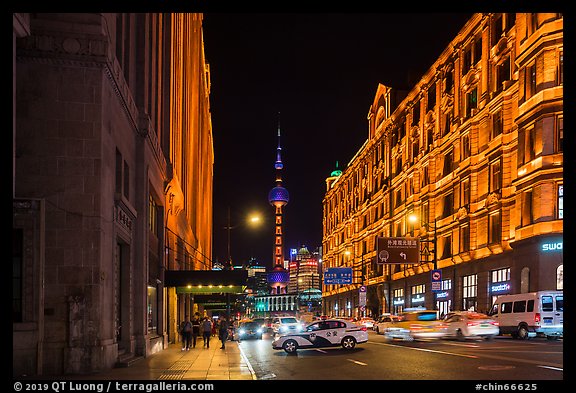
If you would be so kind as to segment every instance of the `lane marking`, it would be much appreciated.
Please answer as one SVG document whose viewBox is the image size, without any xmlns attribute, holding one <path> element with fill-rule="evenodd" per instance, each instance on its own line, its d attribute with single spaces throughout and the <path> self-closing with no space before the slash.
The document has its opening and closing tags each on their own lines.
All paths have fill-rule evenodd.
<svg viewBox="0 0 576 393">
<path fill-rule="evenodd" d="M 541 365 L 538 365 L 538 367 L 549 369 L 557 371 L 562 371 L 563 373 L 563 368 L 554 367 Z"/>
<path fill-rule="evenodd" d="M 361 362 L 356 360 L 350 359 L 345 359 L 347 360 L 354 363 L 358 364 L 359 365 L 366 366 L 369 364 Z"/>
<path fill-rule="evenodd" d="M 327 353 L 327 351 L 317 348 L 315 350 L 322 353 Z"/>
<path fill-rule="evenodd" d="M 477 344 L 470 344 L 456 343 L 446 342 L 442 344 L 455 346 L 462 347 L 477 348 L 481 347 Z"/>
<path fill-rule="evenodd" d="M 257 375 L 251 364 L 248 359 L 248 358 L 245 354 L 241 346 L 239 345 L 238 344 L 239 351 L 242 358 L 247 365 L 248 368 L 252 376 L 253 381 L 254 380 L 258 380 Z"/>
<path fill-rule="evenodd" d="M 382 343 L 369 342 L 369 344 L 382 345 L 387 346 L 391 346 L 397 348 L 401 348 L 414 350 L 426 352 L 436 353 L 455 356 L 470 358 L 477 359 L 478 357 L 479 356 L 460 354 L 447 352 L 443 351 L 427 349 L 423 348 L 408 347 L 390 344 Z"/>
</svg>

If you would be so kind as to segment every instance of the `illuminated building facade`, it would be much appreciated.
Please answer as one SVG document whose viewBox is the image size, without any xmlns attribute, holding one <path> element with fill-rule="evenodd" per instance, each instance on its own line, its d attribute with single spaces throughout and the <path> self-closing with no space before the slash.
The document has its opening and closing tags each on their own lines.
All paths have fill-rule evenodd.
<svg viewBox="0 0 576 393">
<path fill-rule="evenodd" d="M 293 259 L 289 263 L 290 282 L 289 283 L 289 293 L 300 293 L 306 290 L 313 289 L 319 289 L 320 285 L 320 279 L 318 267 L 318 258 L 308 250 L 306 246 L 302 246 L 297 252 Z"/>
<path fill-rule="evenodd" d="M 333 174 L 326 180 L 327 190 L 323 203 L 323 268 L 348 266 L 353 268 L 354 282 L 349 285 L 323 285 L 323 313 L 331 315 L 378 315 L 384 312 L 398 312 L 407 307 L 421 306 L 441 311 L 471 309 L 487 311 L 497 295 L 563 288 L 563 18 L 558 13 L 483 13 L 472 17 L 415 86 L 403 97 L 388 86 L 379 85 L 368 114 L 369 132 L 367 140 L 341 174 Z M 414 236 L 423 239 L 420 260 L 405 264 L 377 264 L 375 238 Z M 431 291 L 431 271 L 435 264 L 442 274 L 440 291 Z M 359 286 L 367 285 L 367 300 L 365 312 L 359 305 Z M 418 224 L 408 222 L 410 214 L 419 217 Z"/>
<path fill-rule="evenodd" d="M 179 320 L 196 309 L 189 296 L 165 285 L 165 273 L 175 270 L 206 270 L 211 269 L 213 146 L 209 101 L 210 77 L 204 54 L 201 14 L 101 13 L 13 14 L 13 95 L 14 99 L 13 124 L 13 241 L 13 375 L 56 375 L 88 373 L 108 369 L 161 350 L 179 337 L 175 328 Z"/>
</svg>

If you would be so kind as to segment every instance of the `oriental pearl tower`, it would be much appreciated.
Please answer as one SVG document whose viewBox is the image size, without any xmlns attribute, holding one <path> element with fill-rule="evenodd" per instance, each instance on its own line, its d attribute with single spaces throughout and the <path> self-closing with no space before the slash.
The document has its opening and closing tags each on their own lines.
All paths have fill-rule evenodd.
<svg viewBox="0 0 576 393">
<path fill-rule="evenodd" d="M 267 280 L 268 284 L 271 288 L 271 294 L 286 294 L 289 281 L 289 272 L 283 267 L 284 259 L 283 234 L 282 227 L 282 221 L 283 215 L 282 208 L 289 202 L 289 193 L 282 185 L 282 179 L 281 172 L 283 168 L 283 164 L 281 158 L 280 131 L 280 125 L 278 122 L 278 137 L 277 158 L 275 163 L 276 175 L 276 186 L 272 188 L 268 195 L 269 202 L 275 209 L 275 237 L 273 257 L 274 257 L 274 265 L 273 269 L 267 276 Z"/>
</svg>

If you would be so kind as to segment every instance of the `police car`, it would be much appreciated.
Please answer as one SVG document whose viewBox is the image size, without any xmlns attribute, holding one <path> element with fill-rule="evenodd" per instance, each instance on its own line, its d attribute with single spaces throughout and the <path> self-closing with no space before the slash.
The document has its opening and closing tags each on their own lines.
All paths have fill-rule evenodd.
<svg viewBox="0 0 576 393">
<path fill-rule="evenodd" d="M 338 319 L 328 319 L 313 322 L 307 325 L 302 332 L 286 334 L 275 337 L 272 343 L 273 349 L 278 350 L 282 349 L 288 353 L 295 353 L 298 349 L 305 348 L 317 348 L 341 346 L 345 349 L 352 349 L 358 344 L 368 342 L 368 334 L 365 326 L 360 326 L 352 322 Z"/>
</svg>

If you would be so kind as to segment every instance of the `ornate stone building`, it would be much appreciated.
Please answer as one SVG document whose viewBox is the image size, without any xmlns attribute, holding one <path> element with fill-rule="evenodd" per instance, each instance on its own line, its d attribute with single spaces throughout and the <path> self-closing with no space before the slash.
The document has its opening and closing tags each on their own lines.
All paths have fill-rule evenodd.
<svg viewBox="0 0 576 393">
<path fill-rule="evenodd" d="M 388 86 L 379 85 L 368 114 L 369 130 L 368 139 L 341 174 L 333 174 L 326 180 L 327 190 L 323 203 L 323 237 L 324 267 L 352 266 L 355 278 L 352 285 L 323 285 L 323 313 L 335 315 L 378 315 L 384 312 L 397 312 L 407 307 L 422 306 L 441 311 L 469 309 L 488 311 L 494 298 L 501 294 L 563 288 L 563 16 L 556 13 L 488 13 L 473 15 L 418 83 L 404 97 Z M 418 237 L 421 241 L 420 259 L 403 264 L 379 264 L 376 258 L 376 237 Z M 430 271 L 435 267 L 441 271 L 441 288 L 432 292 Z M 363 282 L 367 287 L 366 310 L 359 307 L 359 287 Z M 414 225 L 407 218 L 411 216 L 419 217 Z"/>
<path fill-rule="evenodd" d="M 13 14 L 13 93 L 14 97 L 13 158 L 13 375 L 56 375 L 97 371 L 161 350 L 177 337 L 176 322 L 198 308 L 189 297 L 164 284 L 164 271 L 211 269 L 213 146 L 209 100 L 210 74 L 204 55 L 201 14 L 113 14 L 84 13 L 40 14 Z"/>
</svg>

